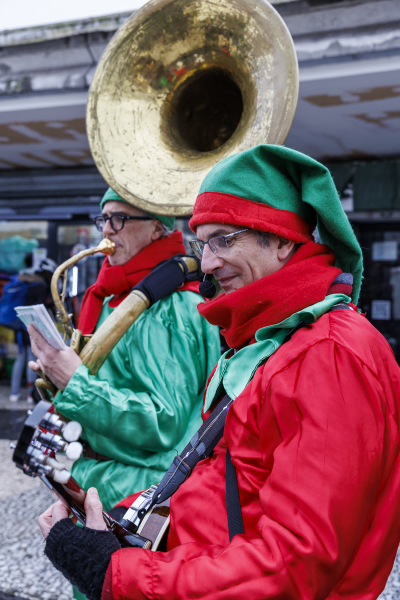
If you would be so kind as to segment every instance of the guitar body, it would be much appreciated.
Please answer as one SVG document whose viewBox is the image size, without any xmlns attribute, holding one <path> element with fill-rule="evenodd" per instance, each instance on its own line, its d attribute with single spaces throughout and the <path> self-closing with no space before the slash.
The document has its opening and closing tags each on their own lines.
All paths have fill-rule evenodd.
<svg viewBox="0 0 400 600">
<path fill-rule="evenodd" d="M 151 550 L 166 551 L 166 547 L 170 521 L 170 499 L 158 505 L 155 505 L 146 515 L 137 530 L 137 534 L 152 541 Z"/>
</svg>

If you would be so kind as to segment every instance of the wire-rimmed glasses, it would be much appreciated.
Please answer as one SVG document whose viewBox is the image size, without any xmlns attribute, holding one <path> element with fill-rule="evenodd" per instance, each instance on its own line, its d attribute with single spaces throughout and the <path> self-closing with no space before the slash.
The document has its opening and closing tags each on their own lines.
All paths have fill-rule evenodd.
<svg viewBox="0 0 400 600">
<path fill-rule="evenodd" d="M 110 216 L 103 215 L 99 215 L 93 218 L 93 221 L 98 231 L 103 232 L 103 230 L 107 220 L 109 220 L 112 229 L 117 232 L 123 229 L 126 220 L 153 220 L 153 218 L 149 216 L 132 216 L 121 214 L 114 214 Z"/>
<path fill-rule="evenodd" d="M 242 230 L 225 235 L 219 236 L 214 237 L 205 242 L 200 240 L 191 240 L 189 243 L 191 248 L 196 256 L 200 259 L 202 258 L 205 246 L 208 245 L 211 251 L 219 257 L 227 257 L 230 253 L 230 246 L 232 238 L 244 232 L 248 231 L 248 229 L 244 229 Z"/>
</svg>

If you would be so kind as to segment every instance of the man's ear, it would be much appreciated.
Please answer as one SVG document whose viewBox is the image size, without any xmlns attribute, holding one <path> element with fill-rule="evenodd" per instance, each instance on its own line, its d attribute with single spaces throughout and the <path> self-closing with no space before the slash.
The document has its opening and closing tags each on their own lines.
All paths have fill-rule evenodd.
<svg viewBox="0 0 400 600">
<path fill-rule="evenodd" d="M 163 233 L 163 227 L 161 221 L 157 220 L 153 220 L 153 230 L 151 238 L 153 242 L 161 238 Z"/>
<path fill-rule="evenodd" d="M 294 241 L 278 236 L 277 256 L 280 261 L 285 261 L 289 259 L 293 253 L 294 248 L 296 243 Z"/>
</svg>

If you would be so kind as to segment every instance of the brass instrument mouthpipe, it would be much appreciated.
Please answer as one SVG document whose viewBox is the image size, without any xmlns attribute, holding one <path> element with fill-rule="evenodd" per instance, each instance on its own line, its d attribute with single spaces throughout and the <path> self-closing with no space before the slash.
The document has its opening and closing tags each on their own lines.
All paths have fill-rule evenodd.
<svg viewBox="0 0 400 600">
<path fill-rule="evenodd" d="M 109 355 L 116 344 L 140 315 L 143 312 L 149 307 L 150 302 L 146 295 L 139 290 L 134 289 L 113 311 L 92 336 L 80 354 L 83 363 L 89 370 L 90 374 L 95 375 Z M 188 273 L 193 273 L 198 271 L 198 263 L 196 259 L 188 256 L 181 258 L 187 268 Z M 183 265 L 179 264 L 180 268 L 184 271 Z"/>
<path fill-rule="evenodd" d="M 57 388 L 51 381 L 46 378 L 45 377 L 43 373 L 42 372 L 42 376 L 37 379 L 36 378 L 35 384 L 36 388 L 40 388 L 42 390 L 46 390 L 50 393 L 52 397 L 56 397 L 55 396 L 57 392 Z M 42 399 L 46 399 L 44 398 L 46 397 L 41 395 Z"/>
</svg>

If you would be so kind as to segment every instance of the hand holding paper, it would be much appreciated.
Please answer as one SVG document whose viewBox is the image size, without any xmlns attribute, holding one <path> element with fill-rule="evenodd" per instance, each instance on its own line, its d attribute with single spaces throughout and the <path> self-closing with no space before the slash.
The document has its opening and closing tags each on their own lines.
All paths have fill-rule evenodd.
<svg viewBox="0 0 400 600">
<path fill-rule="evenodd" d="M 19 318 L 25 325 L 27 328 L 31 323 L 35 328 L 52 347 L 57 350 L 65 350 L 66 346 L 63 341 L 59 332 L 43 304 L 39 304 L 37 305 L 16 307 L 15 309 Z"/>
<path fill-rule="evenodd" d="M 56 386 L 60 390 L 64 390 L 75 371 L 82 363 L 82 361 L 72 348 L 66 346 L 63 341 L 60 334 L 43 305 L 34 305 L 25 307 L 17 307 L 16 310 L 18 316 L 27 327 L 31 340 L 31 346 L 34 354 L 38 359 L 36 363 L 30 363 L 30 367 L 34 370 L 40 368 Z"/>
</svg>

